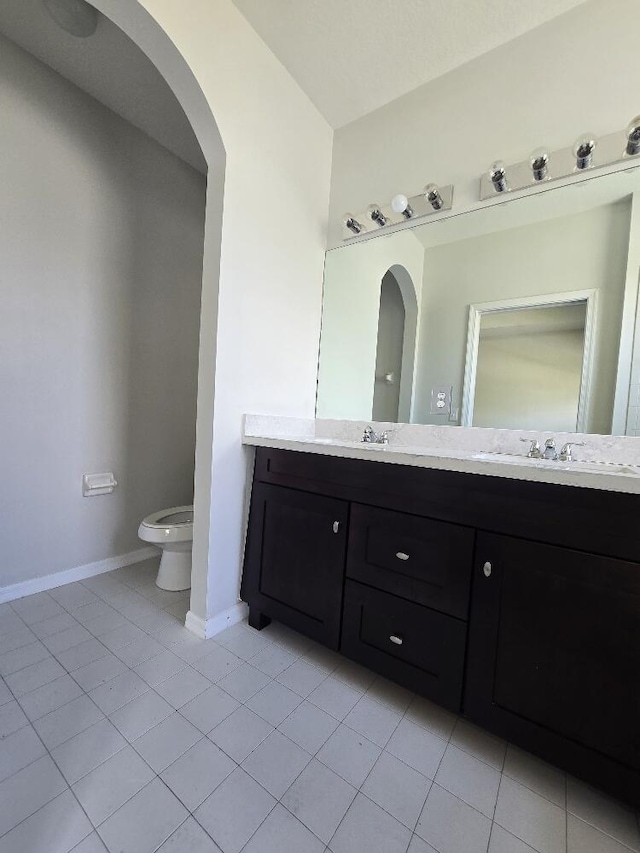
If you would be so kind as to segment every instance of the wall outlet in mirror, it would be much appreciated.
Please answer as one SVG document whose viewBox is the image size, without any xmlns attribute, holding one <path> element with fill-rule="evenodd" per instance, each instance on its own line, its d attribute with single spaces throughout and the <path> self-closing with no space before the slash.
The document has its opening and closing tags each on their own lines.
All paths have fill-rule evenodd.
<svg viewBox="0 0 640 853">
<path fill-rule="evenodd" d="M 452 386 L 442 385 L 437 385 L 431 389 L 431 414 L 436 415 L 449 415 L 451 412 L 452 396 Z"/>
</svg>

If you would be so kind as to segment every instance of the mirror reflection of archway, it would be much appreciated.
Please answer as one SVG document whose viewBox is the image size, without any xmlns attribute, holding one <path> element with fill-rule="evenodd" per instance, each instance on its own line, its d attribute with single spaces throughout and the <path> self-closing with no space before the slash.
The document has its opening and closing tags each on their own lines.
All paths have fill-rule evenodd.
<svg viewBox="0 0 640 853">
<path fill-rule="evenodd" d="M 392 265 L 381 280 L 372 417 L 374 421 L 391 422 L 410 422 L 411 418 L 418 306 L 414 284 L 407 270 L 402 265 Z"/>
</svg>

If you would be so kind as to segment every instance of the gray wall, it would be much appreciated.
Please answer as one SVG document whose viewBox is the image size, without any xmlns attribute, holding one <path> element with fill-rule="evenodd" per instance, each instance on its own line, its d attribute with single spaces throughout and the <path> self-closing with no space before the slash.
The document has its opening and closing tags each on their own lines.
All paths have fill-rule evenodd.
<svg viewBox="0 0 640 853">
<path fill-rule="evenodd" d="M 0 587 L 114 556 L 138 548 L 137 527 L 144 514 L 192 499 L 199 314 L 204 219 L 205 180 L 199 173 L 8 41 L 0 37 L 0 180 L 3 188 L 0 200 L 0 389 L 2 396 L 0 487 Z M 82 498 L 82 472 L 113 470 L 120 484 L 112 496 Z"/>
</svg>

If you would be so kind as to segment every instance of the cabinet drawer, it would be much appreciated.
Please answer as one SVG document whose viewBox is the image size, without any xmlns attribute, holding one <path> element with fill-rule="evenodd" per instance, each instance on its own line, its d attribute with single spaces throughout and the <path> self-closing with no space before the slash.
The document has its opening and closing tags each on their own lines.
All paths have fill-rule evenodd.
<svg viewBox="0 0 640 853">
<path fill-rule="evenodd" d="M 392 680 L 455 711 L 460 710 L 466 639 L 466 623 L 421 606 L 348 580 L 345 586 L 345 602 L 343 618 L 341 652 Z"/>
<path fill-rule="evenodd" d="M 462 619 L 467 620 L 475 533 L 471 528 L 358 504 L 352 504 L 347 567 L 347 577 Z"/>
</svg>

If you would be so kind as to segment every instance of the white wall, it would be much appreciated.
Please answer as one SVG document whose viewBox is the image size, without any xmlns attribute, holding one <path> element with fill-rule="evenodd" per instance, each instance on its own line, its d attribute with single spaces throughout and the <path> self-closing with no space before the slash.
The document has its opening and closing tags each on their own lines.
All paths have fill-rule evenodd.
<svg viewBox="0 0 640 853">
<path fill-rule="evenodd" d="M 242 413 L 251 412 L 313 416 L 332 147 L 332 129 L 229 0 L 143 0 L 95 0 L 94 5 L 114 21 L 144 50 L 171 85 L 193 125 L 209 166 L 206 218 L 196 456 L 195 517 L 191 611 L 200 620 L 209 620 L 208 631 L 223 626 L 238 600 L 245 519 L 246 486 L 252 455 L 241 446 Z"/>
<path fill-rule="evenodd" d="M 415 422 L 448 424 L 447 417 L 430 415 L 430 389 L 439 384 L 454 385 L 454 403 L 460 404 L 465 367 L 469 305 L 521 297 L 594 289 L 598 290 L 598 315 L 594 336 L 594 371 L 590 408 L 587 416 L 588 432 L 609 434 L 615 388 L 629 237 L 630 202 L 622 201 L 574 215 L 531 224 L 429 249 L 425 252 L 421 323 L 418 352 Z"/>
<path fill-rule="evenodd" d="M 589 0 L 577 8 L 426 85 L 363 118 L 335 131 L 330 218 L 330 246 L 341 243 L 341 215 L 344 210 L 362 211 L 373 201 L 389 200 L 398 192 L 415 193 L 429 181 L 455 184 L 454 212 L 478 205 L 479 177 L 496 158 L 511 163 L 526 159 L 533 149 L 543 144 L 552 149 L 568 147 L 586 129 L 600 136 L 621 129 L 639 111 L 637 90 L 628 82 L 640 24 L 640 4 L 635 0 Z"/>
<path fill-rule="evenodd" d="M 371 419 L 373 402 L 381 284 L 383 278 L 390 268 L 397 264 L 405 268 L 413 283 L 419 316 L 423 270 L 424 248 L 409 230 L 330 252 L 326 255 L 324 300 L 318 381 L 317 418 Z"/>
<path fill-rule="evenodd" d="M 205 187 L 203 176 L 4 38 L 0 36 L 0 136 L 2 193 L 0 197 L 0 293 L 0 386 L 2 390 L 0 520 L 2 547 L 0 587 L 138 549 L 137 525 L 148 512 L 192 500 L 199 315 Z M 120 484 L 112 496 L 82 498 L 82 472 L 113 470 Z"/>
</svg>

